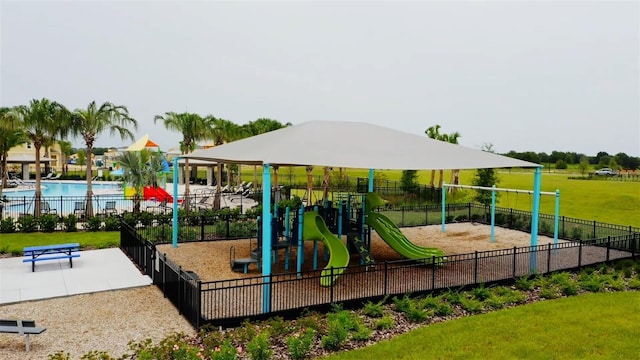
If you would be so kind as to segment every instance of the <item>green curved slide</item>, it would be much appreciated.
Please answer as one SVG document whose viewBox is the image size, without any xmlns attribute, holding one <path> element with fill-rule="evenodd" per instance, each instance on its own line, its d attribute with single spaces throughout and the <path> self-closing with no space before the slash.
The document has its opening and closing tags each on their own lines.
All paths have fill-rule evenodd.
<svg viewBox="0 0 640 360">
<path fill-rule="evenodd" d="M 348 250 L 343 242 L 335 235 L 329 231 L 323 218 L 316 211 L 304 212 L 303 219 L 303 240 L 313 240 L 322 241 L 328 249 L 330 254 L 329 262 L 322 272 L 320 282 L 321 286 L 332 286 L 337 279 L 338 276 L 344 272 L 344 267 L 348 266 L 350 257 Z M 333 267 L 333 276 L 331 276 L 332 272 L 331 267 Z"/>
<path fill-rule="evenodd" d="M 439 258 L 438 262 L 443 262 L 445 254 L 442 250 L 435 248 L 422 247 L 415 244 L 408 239 L 395 224 L 387 217 L 379 213 L 369 212 L 379 205 L 383 203 L 379 196 L 374 193 L 367 194 L 366 203 L 368 213 L 365 222 L 377 232 L 379 236 L 397 252 L 404 257 L 410 259 L 427 259 L 426 262 L 430 264 L 430 259 L 435 256 Z"/>
</svg>

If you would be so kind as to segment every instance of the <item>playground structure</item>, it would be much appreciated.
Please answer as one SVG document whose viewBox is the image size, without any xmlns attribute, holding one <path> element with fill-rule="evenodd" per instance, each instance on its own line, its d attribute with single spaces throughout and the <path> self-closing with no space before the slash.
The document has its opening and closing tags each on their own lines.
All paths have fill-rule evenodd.
<svg viewBox="0 0 640 360">
<path fill-rule="evenodd" d="M 491 187 L 475 186 L 443 183 L 442 200 L 442 208 L 441 227 L 443 234 L 446 230 L 445 221 L 446 193 L 445 188 L 459 188 L 486 191 L 491 191 L 491 230 L 490 241 L 493 243 L 495 239 L 495 219 L 496 197 L 496 192 L 498 191 L 507 193 L 507 194 L 511 192 L 517 194 L 524 193 L 531 196 L 535 192 L 528 190 L 502 188 L 498 188 L 494 185 Z M 559 208 L 560 206 L 560 192 L 557 188 L 555 192 L 547 192 L 539 191 L 538 195 L 555 196 L 554 228 L 554 245 L 557 245 L 558 237 Z M 537 246 L 536 237 L 532 236 L 531 246 Z M 540 201 L 536 197 L 535 202 Z"/>
<path fill-rule="evenodd" d="M 348 196 L 362 198 L 361 207 L 353 208 L 351 199 L 340 203 L 335 207 L 325 199 L 324 206 L 310 206 L 292 210 L 287 208 L 283 211 L 274 205 L 270 251 L 275 264 L 278 260 L 280 251 L 284 251 L 284 269 L 289 270 L 289 261 L 292 249 L 296 249 L 296 272 L 300 275 L 304 262 L 304 242 L 313 241 L 312 264 L 313 271 L 317 269 L 320 255 L 319 243 L 323 243 L 323 258 L 326 264 L 321 274 L 320 282 L 322 286 L 333 286 L 340 276 L 350 264 L 351 258 L 350 254 L 358 254 L 361 265 L 375 265 L 374 259 L 371 254 L 371 230 L 375 230 L 383 241 L 404 258 L 418 260 L 425 265 L 433 263 L 433 259 L 438 259 L 435 264 L 440 264 L 446 259 L 444 251 L 434 248 L 421 247 L 410 241 L 392 221 L 382 214 L 375 212 L 378 207 L 384 204 L 384 200 L 376 193 L 369 193 Z M 235 259 L 230 252 L 230 262 L 232 270 L 246 273 L 249 264 L 254 263 L 259 267 L 263 249 L 262 229 L 259 225 L 257 247 L 252 250 L 251 258 Z"/>
</svg>

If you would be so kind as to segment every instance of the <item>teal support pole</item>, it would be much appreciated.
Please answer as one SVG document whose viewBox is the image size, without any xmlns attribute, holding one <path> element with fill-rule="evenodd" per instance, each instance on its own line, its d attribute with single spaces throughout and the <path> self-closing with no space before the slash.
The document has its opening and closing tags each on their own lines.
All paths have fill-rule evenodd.
<svg viewBox="0 0 640 360">
<path fill-rule="evenodd" d="M 302 273 L 302 264 L 304 263 L 303 228 L 303 222 L 304 208 L 300 208 L 298 211 L 298 237 L 297 242 L 298 240 L 297 263 L 297 276 L 300 277 L 302 276 L 301 271 Z"/>
<path fill-rule="evenodd" d="M 531 233 L 531 247 L 534 248 L 537 246 L 538 228 L 539 215 L 540 199 L 541 175 L 541 167 L 536 167 L 534 177 L 533 202 L 532 214 Z M 536 260 L 536 251 L 531 253 L 530 262 L 530 270 L 533 274 L 537 269 Z"/>
<path fill-rule="evenodd" d="M 262 214 L 262 272 L 264 284 L 263 287 L 263 313 L 269 313 L 271 308 L 270 284 L 271 266 L 271 241 L 272 227 L 271 202 L 271 190 L 270 164 L 263 164 L 263 171 L 262 187 L 263 191 L 262 198 L 263 203 Z"/>
<path fill-rule="evenodd" d="M 173 199 L 172 234 L 172 244 L 175 249 L 178 245 L 178 226 L 179 228 L 178 219 L 178 184 L 179 172 L 178 157 L 173 158 Z"/>
<path fill-rule="evenodd" d="M 446 183 L 443 182 L 441 190 L 442 194 L 441 195 L 441 230 L 444 234 L 445 230 L 445 220 L 446 214 L 445 210 L 446 202 Z"/>
<path fill-rule="evenodd" d="M 368 192 L 373 192 L 374 190 L 374 169 L 369 169 L 369 173 L 368 188 Z"/>
<path fill-rule="evenodd" d="M 557 249 L 558 235 L 559 218 L 560 202 L 560 193 L 559 189 L 556 189 L 555 194 L 555 206 L 554 227 L 554 247 L 556 247 Z"/>
<path fill-rule="evenodd" d="M 338 209 L 338 221 L 337 225 L 338 233 L 338 237 L 341 238 L 343 229 L 342 228 L 343 210 L 343 205 L 344 204 L 340 203 Z"/>
<path fill-rule="evenodd" d="M 273 253 L 272 262 L 273 264 L 277 263 L 278 259 L 278 251 L 277 247 L 272 246 L 278 243 L 279 239 L 278 236 L 281 234 L 278 234 L 278 228 L 276 228 L 276 239 L 271 238 L 271 244 L 270 248 Z M 273 208 L 272 223 L 273 226 L 273 219 L 275 219 L 277 223 L 278 221 L 278 216 L 279 216 L 277 203 L 276 205 L 275 203 Z M 272 235 L 273 233 L 273 227 L 272 229 Z"/>
<path fill-rule="evenodd" d="M 491 209 L 491 229 L 490 242 L 494 244 L 495 238 L 495 216 L 496 196 L 496 187 L 494 184 L 492 187 Z"/>
</svg>

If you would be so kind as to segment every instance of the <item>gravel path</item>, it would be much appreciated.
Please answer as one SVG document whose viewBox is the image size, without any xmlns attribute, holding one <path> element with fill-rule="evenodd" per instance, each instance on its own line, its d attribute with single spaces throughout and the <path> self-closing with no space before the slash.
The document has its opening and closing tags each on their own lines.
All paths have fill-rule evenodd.
<svg viewBox="0 0 640 360">
<path fill-rule="evenodd" d="M 196 332 L 154 285 L 138 288 L 81 295 L 0 306 L 0 318 L 31 319 L 36 321 L 36 325 L 47 329 L 43 334 L 31 336 L 31 352 L 25 353 L 25 338 L 12 334 L 0 334 L 0 359 L 6 360 L 31 359 L 46 359 L 48 355 L 63 350 L 70 353 L 72 359 L 77 359 L 85 353 L 93 350 L 106 351 L 111 355 L 118 357 L 127 352 L 129 340 L 139 341 L 150 338 L 156 342 L 172 332 L 182 332 L 193 335 Z"/>
</svg>

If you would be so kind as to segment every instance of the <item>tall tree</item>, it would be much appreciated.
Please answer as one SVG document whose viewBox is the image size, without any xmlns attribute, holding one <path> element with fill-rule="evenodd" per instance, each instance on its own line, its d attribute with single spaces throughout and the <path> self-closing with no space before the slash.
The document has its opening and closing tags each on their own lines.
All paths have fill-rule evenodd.
<svg viewBox="0 0 640 360">
<path fill-rule="evenodd" d="M 489 187 L 494 185 L 498 185 L 499 181 L 498 175 L 496 170 L 492 168 L 486 168 L 482 169 L 477 169 L 474 177 L 471 183 L 476 186 Z M 485 190 L 478 190 L 474 199 L 480 203 L 487 206 L 491 205 L 492 196 L 491 191 Z M 492 144 L 484 144 L 481 150 L 493 153 L 494 152 Z M 500 194 L 499 192 L 496 192 L 496 198 L 498 198 Z"/>
<path fill-rule="evenodd" d="M 140 151 L 125 151 L 117 160 L 123 170 L 123 181 L 134 188 L 134 213 L 139 213 L 142 198 L 145 186 L 150 185 L 156 187 L 158 186 L 159 178 L 158 174 L 162 171 L 162 161 L 161 154 L 156 152 L 152 152 L 148 150 Z"/>
<path fill-rule="evenodd" d="M 108 130 L 111 135 L 118 134 L 121 139 L 134 139 L 134 135 L 130 128 L 137 129 L 137 121 L 129 116 L 128 110 L 125 106 L 115 105 L 109 102 L 105 102 L 99 106 L 93 101 L 84 109 L 76 109 L 71 117 L 69 130 L 74 136 L 82 138 L 86 146 L 87 162 L 86 174 L 87 188 L 86 199 L 87 217 L 92 217 L 93 213 L 92 198 L 93 198 L 92 185 L 92 154 L 94 145 L 97 138 L 100 134 Z"/>
<path fill-rule="evenodd" d="M 62 170 L 61 168 L 61 170 L 64 175 L 66 175 L 68 171 L 68 163 L 69 159 L 73 152 L 73 147 L 70 141 L 59 141 L 58 143 L 60 147 L 61 151 Z"/>
<path fill-rule="evenodd" d="M 7 187 L 8 171 L 8 153 L 10 149 L 27 141 L 26 138 L 20 127 L 19 114 L 13 109 L 4 107 L 0 109 L 0 165 L 2 172 L 0 186 L 0 198 L 4 188 Z"/>
<path fill-rule="evenodd" d="M 439 140 L 441 136 L 441 135 L 439 131 L 441 127 L 441 126 L 437 124 L 435 125 L 430 127 L 425 130 L 425 134 L 430 138 L 435 140 Z M 431 172 L 430 185 L 433 189 L 434 185 L 435 175 L 436 170 L 432 168 Z"/>
<path fill-rule="evenodd" d="M 57 136 L 63 136 L 67 133 L 70 114 L 68 110 L 62 105 L 56 102 L 44 98 L 40 100 L 34 99 L 30 101 L 29 105 L 22 105 L 17 107 L 22 124 L 22 128 L 27 137 L 33 144 L 35 152 L 36 183 L 35 187 L 34 208 L 34 215 L 39 216 L 41 212 L 41 199 L 42 195 L 41 184 L 41 161 L 40 152 L 43 145 L 49 138 L 53 138 Z"/>
<path fill-rule="evenodd" d="M 187 154 L 195 150 L 196 142 L 211 138 L 213 126 L 214 118 L 210 116 L 204 117 L 194 113 L 182 113 L 168 112 L 163 115 L 156 115 L 154 118 L 154 123 L 161 121 L 167 129 L 179 132 L 181 132 L 183 137 L 180 143 L 180 149 L 182 154 Z M 189 163 L 188 158 L 185 158 L 184 170 L 187 175 L 187 179 L 185 186 L 183 205 L 185 209 L 190 209 L 189 199 L 190 195 L 189 190 Z"/>
<path fill-rule="evenodd" d="M 457 131 L 450 134 L 444 134 L 441 136 L 441 140 L 454 144 L 458 144 L 458 139 L 462 136 Z M 459 184 L 459 169 L 453 169 L 451 173 L 451 184 L 455 184 L 455 185 Z M 442 188 L 443 170 L 440 170 L 440 174 L 439 187 Z M 456 188 L 449 188 L 451 192 Z"/>
</svg>

